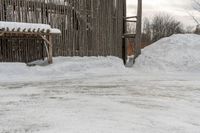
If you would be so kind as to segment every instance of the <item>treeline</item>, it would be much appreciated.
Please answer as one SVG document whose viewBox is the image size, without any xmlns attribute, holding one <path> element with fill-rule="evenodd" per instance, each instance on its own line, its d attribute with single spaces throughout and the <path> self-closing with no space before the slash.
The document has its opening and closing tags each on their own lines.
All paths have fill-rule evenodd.
<svg viewBox="0 0 200 133">
<path fill-rule="evenodd" d="M 148 43 L 152 43 L 164 37 L 167 37 L 173 35 L 173 34 L 184 33 L 183 27 L 181 23 L 169 15 L 167 14 L 159 14 L 155 16 L 154 16 L 151 22 L 148 18 L 146 18 L 144 19 L 143 28 L 143 41 L 147 43 L 148 46 Z"/>
<path fill-rule="evenodd" d="M 174 34 L 194 33 L 200 34 L 200 31 L 196 30 L 191 27 L 184 28 L 183 24 L 179 21 L 177 20 L 173 17 L 165 13 L 161 13 L 156 15 L 155 14 L 151 20 L 147 18 L 144 18 L 143 23 L 143 30 L 142 43 L 142 47 L 144 47 L 153 43 L 161 39 L 161 38 L 168 37 Z M 129 26 L 129 33 L 130 31 L 131 29 L 134 30 L 134 26 L 130 25 Z M 131 31 L 131 32 L 135 32 L 133 31 Z"/>
</svg>

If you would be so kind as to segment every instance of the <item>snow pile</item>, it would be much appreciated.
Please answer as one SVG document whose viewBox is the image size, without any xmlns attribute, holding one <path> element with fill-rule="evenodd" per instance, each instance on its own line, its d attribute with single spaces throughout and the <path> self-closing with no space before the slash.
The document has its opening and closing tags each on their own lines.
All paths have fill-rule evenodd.
<svg viewBox="0 0 200 133">
<path fill-rule="evenodd" d="M 31 81 L 46 80 L 50 80 L 58 78 L 59 79 L 66 79 L 86 77 L 87 77 L 87 75 L 93 76 L 91 75 L 103 75 L 112 74 L 110 73 L 116 74 L 120 71 L 123 71 L 125 68 L 122 60 L 116 57 L 56 57 L 58 58 L 54 58 L 54 63 L 50 65 L 46 66 L 41 65 L 41 61 L 38 62 L 41 66 L 28 67 L 26 64 L 22 63 L 0 63 L 0 82 L 21 81 Z"/>
<path fill-rule="evenodd" d="M 51 28 L 53 29 L 50 29 L 50 33 L 57 34 L 61 34 L 62 33 L 60 29 L 55 28 Z"/>
<path fill-rule="evenodd" d="M 134 64 L 134 69 L 139 69 L 145 71 L 155 71 L 176 72 L 200 72 L 200 35 L 190 34 L 178 34 L 173 36 L 162 39 L 155 43 L 147 47 L 143 50 L 141 55 L 136 61 L 135 66 Z"/>
</svg>

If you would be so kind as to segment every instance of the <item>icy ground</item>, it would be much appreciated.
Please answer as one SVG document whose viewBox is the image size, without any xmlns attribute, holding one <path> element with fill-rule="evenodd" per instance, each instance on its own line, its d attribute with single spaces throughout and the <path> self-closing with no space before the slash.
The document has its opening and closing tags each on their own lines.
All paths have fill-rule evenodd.
<svg viewBox="0 0 200 133">
<path fill-rule="evenodd" d="M 59 57 L 54 59 L 54 64 L 47 66 L 42 66 L 28 67 L 24 64 L 18 63 L 0 63 L 0 133 L 200 133 L 200 71 L 184 71 L 184 69 L 175 70 L 173 65 L 170 69 L 157 69 L 151 73 L 151 64 L 147 64 L 149 70 L 145 71 L 143 65 L 138 68 L 125 68 L 121 60 L 115 57 L 90 57 L 78 58 L 80 57 L 68 58 Z M 142 64 L 144 56 L 141 56 L 136 63 L 136 66 Z M 160 59 L 161 63 L 166 62 Z"/>
</svg>

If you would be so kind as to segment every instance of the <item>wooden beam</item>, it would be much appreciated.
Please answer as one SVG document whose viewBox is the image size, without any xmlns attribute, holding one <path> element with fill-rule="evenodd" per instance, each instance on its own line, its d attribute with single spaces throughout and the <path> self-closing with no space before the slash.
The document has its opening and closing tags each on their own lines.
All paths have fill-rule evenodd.
<svg viewBox="0 0 200 133">
<path fill-rule="evenodd" d="M 18 34 L 31 35 L 45 35 L 54 34 L 52 33 L 43 33 L 37 32 L 33 32 L 29 31 L 31 32 L 27 32 L 21 31 L 23 32 L 19 31 L 3 31 L 5 35 L 6 34 Z"/>
<path fill-rule="evenodd" d="M 123 35 L 122 38 L 135 38 L 136 34 L 129 34 L 127 33 Z"/>
<path fill-rule="evenodd" d="M 53 50 L 52 39 L 52 35 L 49 35 L 49 43 L 50 41 L 49 50 L 49 56 L 48 63 L 51 64 L 53 63 Z"/>
<path fill-rule="evenodd" d="M 141 30 L 142 26 L 142 0 L 138 0 L 138 4 L 137 15 L 137 20 L 136 29 L 135 44 L 135 58 L 137 58 L 141 53 L 141 39 L 142 33 L 141 32 L 142 28 Z"/>
<path fill-rule="evenodd" d="M 45 37 L 41 35 L 39 35 L 48 45 L 48 47 L 46 51 L 47 53 L 48 59 L 48 63 L 51 64 L 53 63 L 53 48 L 52 39 L 52 35 L 50 34 Z"/>
<path fill-rule="evenodd" d="M 122 36 L 122 56 L 124 63 L 125 64 L 126 64 L 127 56 L 127 51 L 126 38 Z M 123 17 L 126 18 L 127 12 L 126 11 L 127 7 L 126 4 L 126 0 L 123 0 Z M 127 32 L 127 26 L 126 19 L 124 19 L 123 24 L 123 32 L 122 30 L 123 34 Z"/>
<path fill-rule="evenodd" d="M 124 17 L 125 19 L 129 19 L 136 18 L 137 20 L 137 16 L 131 16 L 129 17 Z"/>
<path fill-rule="evenodd" d="M 138 21 L 134 20 L 126 20 L 126 22 L 131 22 L 136 23 Z"/>
<path fill-rule="evenodd" d="M 48 40 L 48 39 L 43 36 L 39 34 L 39 35 L 49 46 L 53 44 Z M 49 35 L 48 34 L 48 36 L 49 36 Z"/>
</svg>

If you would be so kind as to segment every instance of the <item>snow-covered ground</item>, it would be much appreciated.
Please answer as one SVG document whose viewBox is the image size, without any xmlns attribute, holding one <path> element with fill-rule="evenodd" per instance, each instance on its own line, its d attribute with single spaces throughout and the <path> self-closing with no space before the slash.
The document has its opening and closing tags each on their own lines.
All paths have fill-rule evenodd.
<svg viewBox="0 0 200 133">
<path fill-rule="evenodd" d="M 162 40 L 143 50 L 143 53 L 137 60 L 134 68 L 125 68 L 121 60 L 115 57 L 86 57 L 82 58 L 78 57 L 59 57 L 54 59 L 54 64 L 47 66 L 40 66 L 28 67 L 24 64 L 20 63 L 0 63 L 0 133 L 200 133 L 200 72 L 198 68 L 192 66 L 192 64 L 199 65 L 197 60 L 193 60 L 187 68 L 180 60 L 186 61 L 181 52 L 181 48 L 175 45 L 186 45 L 186 41 L 191 44 L 183 55 L 191 55 L 192 60 L 195 56 L 188 51 L 190 51 L 199 58 L 200 54 L 197 53 L 200 44 L 200 37 L 195 35 L 176 35 Z M 174 52 L 180 53 L 170 59 L 169 56 Z M 163 51 L 168 51 L 165 55 Z M 163 57 L 158 55 L 163 53 Z M 170 63 L 167 68 L 167 62 Z M 170 47 L 173 43 L 174 47 Z"/>
</svg>

